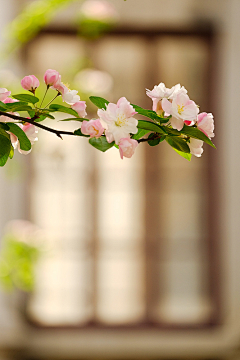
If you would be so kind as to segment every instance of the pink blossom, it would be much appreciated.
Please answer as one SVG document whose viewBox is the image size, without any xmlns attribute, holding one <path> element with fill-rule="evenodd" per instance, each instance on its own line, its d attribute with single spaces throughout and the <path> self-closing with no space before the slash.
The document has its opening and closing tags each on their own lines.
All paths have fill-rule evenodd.
<svg viewBox="0 0 240 360">
<path fill-rule="evenodd" d="M 45 73 L 44 77 L 44 81 L 47 86 L 52 86 L 58 81 L 60 76 L 58 72 L 56 70 L 48 69 Z"/>
<path fill-rule="evenodd" d="M 107 104 L 106 110 L 100 109 L 98 111 L 98 115 L 103 125 L 106 129 L 105 133 L 108 142 L 110 143 L 114 141 L 119 144 L 120 139 L 129 137 L 130 133 L 132 134 L 136 134 L 138 130 L 137 128 L 138 120 L 132 117 L 137 113 L 124 96 L 118 100 L 117 104 L 111 103 Z"/>
<path fill-rule="evenodd" d="M 129 138 L 131 137 L 127 137 L 125 138 L 121 138 L 119 142 L 119 146 L 120 156 L 122 160 L 123 158 L 124 157 L 131 158 L 134 153 L 137 146 L 138 146 L 138 142 L 136 140 Z"/>
<path fill-rule="evenodd" d="M 38 131 L 36 127 L 33 125 L 29 123 L 25 123 L 25 125 L 21 124 L 17 124 L 25 133 L 33 146 L 34 142 L 38 140 L 37 135 Z M 15 134 L 10 133 L 10 137 L 12 144 L 15 150 L 17 148 L 20 153 L 26 155 L 30 153 L 31 152 L 31 148 L 29 151 L 25 151 L 20 148 L 20 144 L 18 139 Z"/>
<path fill-rule="evenodd" d="M 50 87 L 55 90 L 56 90 L 61 94 L 65 93 L 63 92 L 66 91 L 67 87 L 61 82 L 61 75 L 59 75 L 59 77 L 57 81 L 53 84 L 54 85 Z"/>
<path fill-rule="evenodd" d="M 64 89 L 64 93 L 63 91 L 62 96 L 63 101 L 64 101 L 70 105 L 76 104 L 75 103 L 80 101 L 80 96 L 76 94 L 79 92 L 76 90 L 71 90 L 66 87 Z"/>
<path fill-rule="evenodd" d="M 202 112 L 204 113 L 200 113 L 197 117 L 197 125 L 198 129 L 204 133 L 204 134 L 210 138 L 214 137 L 214 132 L 213 134 L 214 129 L 214 125 L 213 116 L 211 113 Z"/>
<path fill-rule="evenodd" d="M 201 157 L 201 156 L 203 152 L 203 147 L 202 149 L 203 143 L 203 141 L 198 139 L 192 138 L 190 138 L 190 143 L 189 141 L 188 145 L 190 149 L 190 153 L 193 155 L 197 157 Z"/>
<path fill-rule="evenodd" d="M 112 4 L 107 1 L 99 0 L 89 0 L 84 2 L 81 8 L 81 14 L 90 19 L 95 19 L 101 21 L 108 21 L 113 20 L 117 17 L 117 13 L 115 9 Z"/>
<path fill-rule="evenodd" d="M 38 79 L 33 75 L 28 75 L 30 76 L 26 76 L 21 80 L 21 84 L 23 88 L 24 89 L 33 92 L 35 92 L 36 88 L 39 87 L 40 84 Z"/>
<path fill-rule="evenodd" d="M 9 91 L 5 88 L 0 88 L 0 101 L 2 101 L 2 102 L 7 99 L 7 97 L 11 95 L 11 91 Z"/>
<path fill-rule="evenodd" d="M 62 96 L 62 100 L 69 104 L 69 105 L 73 105 L 78 102 L 80 101 L 80 96 L 76 94 L 79 92 L 76 90 L 71 90 L 65 85 L 61 82 L 61 77 L 60 74 L 58 79 L 51 88 L 57 90 Z"/>
<path fill-rule="evenodd" d="M 166 88 L 165 84 L 161 82 L 159 85 L 155 85 L 153 89 L 153 90 L 146 89 L 146 94 L 152 99 L 153 103 L 152 109 L 158 113 L 159 114 L 163 113 L 162 112 L 162 106 L 161 102 L 163 98 L 171 99 L 175 96 L 180 92 L 187 93 L 187 91 L 184 87 L 179 84 L 176 85 L 171 88 L 172 89 Z"/>
<path fill-rule="evenodd" d="M 165 98 L 163 98 L 162 103 L 162 107 L 166 114 L 169 114 L 173 116 L 170 120 L 172 127 L 180 131 L 183 128 L 185 120 L 187 125 L 192 125 L 195 121 L 197 117 L 199 110 L 198 106 L 196 105 L 194 101 L 190 100 L 188 96 L 184 91 L 181 91 L 176 94 L 171 102 Z"/>
<path fill-rule="evenodd" d="M 83 121 L 81 128 L 81 132 L 85 135 L 90 135 L 90 139 L 91 138 L 95 137 L 98 138 L 103 134 L 104 130 L 104 129 L 99 119 L 95 119 L 97 120 Z"/>
<path fill-rule="evenodd" d="M 6 115 L 2 115 L 1 117 L 0 115 L 0 122 L 16 122 L 17 120 L 11 118 Z M 13 115 L 20 116 L 19 113 L 15 112 L 6 112 Z"/>
<path fill-rule="evenodd" d="M 86 102 L 84 101 L 79 101 L 77 102 L 72 105 L 71 104 L 71 108 L 77 112 L 80 118 L 81 117 L 85 117 L 87 115 L 86 110 Z"/>
<path fill-rule="evenodd" d="M 19 102 L 19 100 L 10 98 L 8 98 L 3 101 L 5 104 L 8 103 L 12 103 Z"/>
</svg>

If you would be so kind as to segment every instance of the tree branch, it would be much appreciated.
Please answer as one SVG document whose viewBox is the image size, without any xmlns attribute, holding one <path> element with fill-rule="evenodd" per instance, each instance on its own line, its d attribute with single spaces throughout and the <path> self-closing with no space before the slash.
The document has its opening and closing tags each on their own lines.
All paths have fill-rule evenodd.
<svg viewBox="0 0 240 360">
<path fill-rule="evenodd" d="M 34 117 L 30 119 L 12 114 L 3 112 L 4 111 L 0 111 L 0 115 L 6 116 L 15 120 L 22 121 L 32 124 L 46 131 L 52 132 L 60 138 L 62 139 L 62 136 L 60 135 L 71 135 L 78 136 L 80 135 L 76 135 L 72 132 L 59 130 L 53 129 L 44 125 L 34 121 L 34 120 L 38 118 L 38 116 L 34 116 Z"/>
</svg>

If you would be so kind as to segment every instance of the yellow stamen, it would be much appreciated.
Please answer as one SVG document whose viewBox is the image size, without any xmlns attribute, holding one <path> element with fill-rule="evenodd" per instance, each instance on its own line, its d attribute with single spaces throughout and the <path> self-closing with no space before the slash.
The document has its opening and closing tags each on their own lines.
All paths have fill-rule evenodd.
<svg viewBox="0 0 240 360">
<path fill-rule="evenodd" d="M 117 126 L 121 126 L 120 127 L 125 125 L 126 121 L 126 117 L 123 115 L 119 115 L 117 118 L 116 122 L 115 120 L 115 125 Z"/>
<path fill-rule="evenodd" d="M 69 83 L 64 83 L 64 84 L 68 89 L 70 92 L 70 88 L 68 87 L 70 87 Z"/>
<path fill-rule="evenodd" d="M 177 105 L 178 109 L 178 114 L 181 115 L 184 110 L 184 105 L 180 106 L 181 105 Z"/>
</svg>

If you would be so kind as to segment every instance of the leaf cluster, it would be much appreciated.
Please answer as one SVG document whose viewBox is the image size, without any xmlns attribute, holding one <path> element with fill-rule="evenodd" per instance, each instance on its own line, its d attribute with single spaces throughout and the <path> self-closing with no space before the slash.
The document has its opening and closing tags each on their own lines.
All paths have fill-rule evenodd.
<svg viewBox="0 0 240 360">
<path fill-rule="evenodd" d="M 4 103 L 0 101 L 0 113 L 8 118 L 8 122 L 0 122 L 0 166 L 4 166 L 9 158 L 11 159 L 14 154 L 14 149 L 10 137 L 11 133 L 15 135 L 18 139 L 20 150 L 27 151 L 31 150 L 31 143 L 25 133 L 20 126 L 17 125 L 17 123 L 23 123 L 30 121 L 30 120 L 36 124 L 48 118 L 55 119 L 51 113 L 60 112 L 68 114 L 73 116 L 70 118 L 64 119 L 64 121 L 82 121 L 87 119 L 79 117 L 77 112 L 69 107 L 63 106 L 64 105 L 52 104 L 47 108 L 41 109 L 35 105 L 39 103 L 39 99 L 35 96 L 28 94 L 19 94 L 11 96 L 18 101 L 11 103 Z M 28 114 L 30 118 L 24 117 L 20 117 L 14 112 L 24 112 Z M 10 117 L 10 113 L 12 117 L 14 115 L 14 120 Z M 80 135 L 78 132 L 76 135 Z"/>
<path fill-rule="evenodd" d="M 3 239 L 3 246 L 0 255 L 0 282 L 3 288 L 7 290 L 13 290 L 14 288 L 18 288 L 24 291 L 29 291 L 33 290 L 34 284 L 34 268 L 35 264 L 38 259 L 39 255 L 39 250 L 35 247 L 22 242 L 11 236 L 6 236 Z"/>
<path fill-rule="evenodd" d="M 165 117 L 157 114 L 155 111 L 144 109 L 136 105 L 132 104 L 133 107 L 138 114 L 147 118 L 147 120 L 138 120 L 138 133 L 132 136 L 132 138 L 140 142 L 146 140 L 150 146 L 155 146 L 165 141 L 181 156 L 190 161 L 191 159 L 190 149 L 188 145 L 190 138 L 200 139 L 209 145 L 215 148 L 215 147 L 211 140 L 201 131 L 194 126 L 190 126 L 184 125 L 183 129 L 180 131 L 173 129 L 168 123 L 171 116 Z M 114 145 L 114 143 L 109 144 L 106 149 L 106 141 L 104 135 L 99 139 L 90 139 L 89 141 L 91 145 L 102 151 L 105 151 Z M 100 97 L 91 96 L 90 99 L 98 108 L 105 109 L 109 102 L 105 99 Z M 148 137 L 145 136 L 150 133 Z"/>
</svg>

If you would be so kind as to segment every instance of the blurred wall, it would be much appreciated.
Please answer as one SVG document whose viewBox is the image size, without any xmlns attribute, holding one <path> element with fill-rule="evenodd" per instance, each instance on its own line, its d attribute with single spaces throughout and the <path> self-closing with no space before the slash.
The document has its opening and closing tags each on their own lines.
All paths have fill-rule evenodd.
<svg viewBox="0 0 240 360">
<path fill-rule="evenodd" d="M 240 144 L 238 137 L 240 124 L 238 119 L 240 91 L 240 24 L 239 20 L 240 8 L 240 0 L 150 0 L 128 0 L 124 2 L 120 0 L 112 1 L 122 15 L 122 25 L 126 25 L 139 27 L 188 28 L 199 22 L 203 26 L 210 22 L 214 27 L 216 34 L 215 52 L 216 56 L 214 101 L 215 105 L 217 158 L 215 164 L 219 178 L 221 207 L 220 212 L 221 220 L 219 226 L 219 232 L 221 236 L 221 257 L 223 285 L 222 292 L 224 299 L 224 312 L 223 323 L 217 329 L 189 332 L 164 332 L 160 334 L 153 331 L 127 334 L 110 331 L 89 331 L 81 335 L 67 331 L 55 332 L 27 330 L 22 323 L 24 331 L 20 331 L 23 338 L 19 338 L 19 319 L 14 319 L 4 294 L 0 299 L 0 347 L 10 348 L 19 346 L 27 349 L 26 353 L 29 358 L 37 353 L 44 358 L 57 358 L 68 359 L 71 351 L 71 358 L 150 358 L 179 358 L 238 359 L 238 350 L 240 343 L 240 243 L 239 198 L 240 168 L 239 164 Z M 0 185 L 3 190 L 0 195 L 1 204 L 13 203 L 18 205 L 11 207 L 7 213 L 5 207 L 1 206 L 0 221 L 2 227 L 6 221 L 14 217 L 24 217 L 21 210 L 25 200 L 20 197 L 24 186 L 24 175 L 22 182 L 11 184 L 3 170 L 1 170 Z M 15 9 L 14 0 L 8 2 L 1 0 L 0 27 L 10 20 Z M 68 21 L 67 14 L 71 15 L 77 5 L 73 5 L 68 11 L 59 15 L 59 20 Z M 11 323 L 11 330 L 7 330 Z"/>
</svg>

